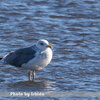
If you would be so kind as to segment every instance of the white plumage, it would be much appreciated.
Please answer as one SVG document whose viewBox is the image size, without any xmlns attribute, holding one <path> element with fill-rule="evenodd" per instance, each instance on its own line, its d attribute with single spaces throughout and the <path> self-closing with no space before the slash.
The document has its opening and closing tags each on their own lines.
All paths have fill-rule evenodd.
<svg viewBox="0 0 100 100">
<path fill-rule="evenodd" d="M 40 45 L 41 44 L 35 45 L 40 48 L 36 50 L 38 51 L 37 52 L 34 58 L 29 61 L 29 62 L 22 64 L 22 68 L 23 67 L 27 69 L 36 70 L 40 70 L 49 64 L 52 58 L 52 51 L 50 47 L 49 46 L 49 45 L 46 40 L 40 40 L 39 43 L 41 42 L 45 43 L 44 44 L 42 48 Z M 44 50 L 43 48 L 44 46 Z"/>
</svg>

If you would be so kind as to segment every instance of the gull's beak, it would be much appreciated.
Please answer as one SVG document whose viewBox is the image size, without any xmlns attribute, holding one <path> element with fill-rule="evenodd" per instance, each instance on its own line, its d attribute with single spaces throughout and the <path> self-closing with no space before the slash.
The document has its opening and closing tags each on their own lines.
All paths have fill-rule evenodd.
<svg viewBox="0 0 100 100">
<path fill-rule="evenodd" d="M 46 46 L 52 49 L 53 47 L 50 45 Z"/>
</svg>

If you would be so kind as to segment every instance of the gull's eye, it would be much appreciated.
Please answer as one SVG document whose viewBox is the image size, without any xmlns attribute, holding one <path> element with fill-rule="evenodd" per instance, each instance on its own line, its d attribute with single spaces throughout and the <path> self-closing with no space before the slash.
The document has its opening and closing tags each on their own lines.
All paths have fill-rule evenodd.
<svg viewBox="0 0 100 100">
<path fill-rule="evenodd" d="M 43 43 L 40 43 L 40 45 L 43 45 Z"/>
</svg>

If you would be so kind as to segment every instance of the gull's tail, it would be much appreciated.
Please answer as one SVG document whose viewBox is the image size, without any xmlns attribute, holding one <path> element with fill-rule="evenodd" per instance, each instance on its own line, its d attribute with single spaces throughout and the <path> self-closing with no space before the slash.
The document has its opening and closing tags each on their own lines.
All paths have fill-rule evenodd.
<svg viewBox="0 0 100 100">
<path fill-rule="evenodd" d="M 0 56 L 0 60 L 2 60 L 3 57 Z"/>
</svg>

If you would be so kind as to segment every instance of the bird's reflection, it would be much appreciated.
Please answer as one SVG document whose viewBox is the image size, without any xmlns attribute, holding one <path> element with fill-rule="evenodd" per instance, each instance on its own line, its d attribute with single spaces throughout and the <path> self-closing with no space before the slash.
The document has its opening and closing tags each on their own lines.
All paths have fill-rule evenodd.
<svg viewBox="0 0 100 100">
<path fill-rule="evenodd" d="M 16 91 L 39 91 L 50 90 L 54 89 L 51 87 L 51 85 L 47 80 L 43 79 L 37 79 L 33 81 L 22 81 L 14 83 L 9 83 L 8 86 L 11 90 Z"/>
</svg>

